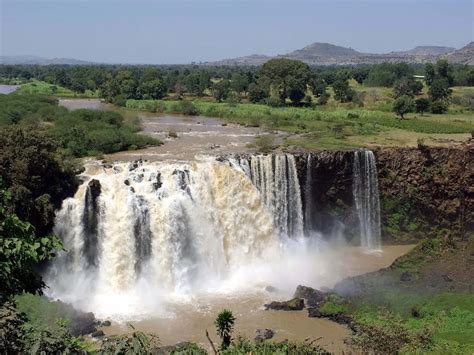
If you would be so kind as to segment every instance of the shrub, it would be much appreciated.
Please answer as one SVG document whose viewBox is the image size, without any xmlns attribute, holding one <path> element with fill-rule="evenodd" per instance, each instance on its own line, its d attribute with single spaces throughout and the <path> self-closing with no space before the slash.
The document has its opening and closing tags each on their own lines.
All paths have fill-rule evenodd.
<svg viewBox="0 0 474 355">
<path fill-rule="evenodd" d="M 139 354 L 151 354 L 153 349 L 159 346 L 159 340 L 156 336 L 138 331 L 134 331 L 130 334 L 109 337 L 104 340 L 101 347 L 100 352 L 104 354 L 122 354 L 126 355 Z M 134 330 L 133 326 L 128 326 Z"/>
<path fill-rule="evenodd" d="M 436 114 L 442 114 L 448 111 L 448 104 L 445 102 L 441 100 L 436 100 L 431 103 L 431 113 Z"/>
<path fill-rule="evenodd" d="M 264 153 L 268 153 L 275 149 L 275 137 L 272 135 L 262 135 L 264 136 L 260 136 L 255 139 L 255 145 L 256 147 L 258 152 Z"/>
</svg>

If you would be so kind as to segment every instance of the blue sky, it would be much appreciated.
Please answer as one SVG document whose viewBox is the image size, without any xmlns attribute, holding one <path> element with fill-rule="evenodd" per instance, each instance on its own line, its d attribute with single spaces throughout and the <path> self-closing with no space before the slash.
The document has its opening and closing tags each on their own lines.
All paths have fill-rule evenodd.
<svg viewBox="0 0 474 355">
<path fill-rule="evenodd" d="M 271 55 L 285 53 L 314 42 L 326 42 L 350 47 L 365 52 L 383 52 L 409 49 L 418 45 L 437 45 L 461 47 L 474 39 L 474 0 L 447 0 L 443 1 L 413 0 L 344 0 L 321 1 L 317 0 L 252 0 L 139 0 L 135 1 L 95 0 L 0 0 L 1 32 L 0 55 L 32 54 L 47 57 L 66 57 L 101 62 L 124 63 L 186 63 L 221 59 L 257 53 Z"/>
</svg>

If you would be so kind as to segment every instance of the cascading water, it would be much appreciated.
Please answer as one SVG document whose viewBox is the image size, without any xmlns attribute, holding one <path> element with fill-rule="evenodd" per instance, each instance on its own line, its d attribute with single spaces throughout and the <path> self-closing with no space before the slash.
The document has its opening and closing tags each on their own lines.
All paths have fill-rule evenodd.
<svg viewBox="0 0 474 355">
<path fill-rule="evenodd" d="M 362 246 L 371 250 L 380 250 L 381 246 L 380 206 L 377 172 L 375 157 L 372 151 L 368 150 L 354 151 L 353 164 L 353 195 L 359 222 L 361 241 Z"/>
<path fill-rule="evenodd" d="M 249 160 L 244 159 L 240 161 L 240 167 L 246 172 L 260 192 L 265 205 L 270 209 L 274 219 L 274 223 L 280 234 L 286 236 L 303 236 L 303 218 L 301 194 L 295 162 L 294 156 L 289 154 L 283 154 L 281 155 L 263 155 L 251 156 Z"/>
<path fill-rule="evenodd" d="M 89 165 L 83 175 L 84 181 L 74 197 L 64 201 L 62 209 L 57 213 L 55 233 L 63 239 L 67 251 L 57 259 L 46 276 L 50 289 L 50 295 L 81 305 L 81 298 L 86 296 L 89 304 L 95 300 L 98 304 L 94 309 L 107 307 L 106 303 L 110 296 L 138 292 L 139 284 L 147 284 L 146 293 L 155 287 L 173 292 L 184 292 L 209 287 L 209 280 L 219 280 L 235 270 L 243 263 L 250 263 L 254 260 L 265 260 L 266 255 L 274 255 L 279 252 L 279 240 L 270 211 L 262 202 L 260 193 L 241 169 L 237 169 L 227 162 L 207 161 L 186 164 L 152 163 L 115 164 L 111 167 L 105 167 L 97 163 Z"/>
</svg>

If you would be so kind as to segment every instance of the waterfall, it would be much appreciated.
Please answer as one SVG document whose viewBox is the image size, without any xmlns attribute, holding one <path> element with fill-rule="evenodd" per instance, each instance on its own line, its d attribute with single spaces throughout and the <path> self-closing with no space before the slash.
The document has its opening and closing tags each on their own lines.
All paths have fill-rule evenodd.
<svg viewBox="0 0 474 355">
<path fill-rule="evenodd" d="M 248 160 L 241 160 L 240 164 L 243 171 L 247 173 L 256 187 L 260 192 L 265 205 L 269 208 L 273 216 L 274 224 L 281 235 L 288 236 L 303 236 L 303 217 L 301 195 L 296 166 L 294 156 L 289 154 L 281 154 L 279 155 L 259 155 L 253 156 Z"/>
<path fill-rule="evenodd" d="M 314 157 L 310 152 L 306 159 L 306 169 L 305 190 L 304 188 L 305 196 L 305 206 L 304 211 L 305 231 L 307 235 L 311 231 L 313 226 L 312 223 L 313 217 L 314 219 L 313 212 L 313 171 Z"/>
<path fill-rule="evenodd" d="M 378 181 L 375 157 L 372 151 L 366 150 L 354 151 L 353 170 L 353 195 L 356 209 L 359 221 L 359 225 L 361 241 L 362 246 L 371 250 L 379 250 L 381 246 L 380 210 Z"/>
<path fill-rule="evenodd" d="M 119 163 L 107 167 L 95 162 L 87 165 L 82 177 L 84 181 L 73 198 L 66 199 L 57 214 L 54 232 L 61 237 L 67 251 L 56 258 L 45 279 L 51 287 L 48 295 L 75 302 L 75 298 L 101 294 L 113 295 L 132 291 L 138 283 L 145 282 L 172 291 L 184 291 L 206 286 L 209 279 L 219 279 L 243 263 L 265 259 L 265 255 L 278 252 L 279 241 L 271 213 L 262 201 L 261 194 L 244 172 L 226 162 L 212 160 L 192 163 Z M 279 174 L 288 174 L 288 168 L 283 169 L 278 162 Z M 287 202 L 289 193 L 299 193 L 288 188 L 284 193 Z"/>
</svg>

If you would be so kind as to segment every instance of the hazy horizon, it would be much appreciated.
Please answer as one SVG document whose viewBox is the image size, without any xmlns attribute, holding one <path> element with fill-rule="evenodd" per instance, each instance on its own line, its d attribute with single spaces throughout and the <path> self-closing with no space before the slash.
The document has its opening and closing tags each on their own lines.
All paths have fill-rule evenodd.
<svg viewBox="0 0 474 355">
<path fill-rule="evenodd" d="M 1 0 L 1 36 L 0 55 L 33 55 L 48 58 L 71 58 L 95 62 L 112 63 L 125 63 L 174 64 L 211 61 L 255 54 L 275 55 L 289 52 L 315 42 L 324 42 L 356 49 L 361 52 L 374 53 L 408 50 L 417 46 L 433 45 L 459 48 L 474 40 L 474 10 L 472 1 L 395 1 L 391 0 L 373 1 L 326 1 L 214 0 L 136 1 L 90 0 L 66 1 L 22 0 L 18 1 Z"/>
</svg>

